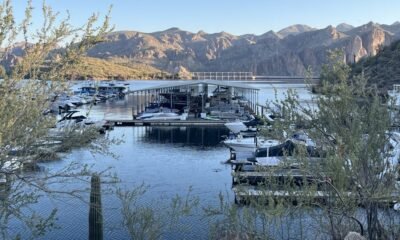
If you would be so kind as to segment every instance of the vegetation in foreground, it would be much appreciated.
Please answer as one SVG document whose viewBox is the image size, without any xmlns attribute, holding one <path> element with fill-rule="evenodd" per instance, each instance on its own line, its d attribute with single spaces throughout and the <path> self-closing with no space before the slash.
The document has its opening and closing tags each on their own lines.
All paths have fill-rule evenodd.
<svg viewBox="0 0 400 240">
<path fill-rule="evenodd" d="M 323 189 L 329 197 L 328 201 L 323 204 L 317 204 L 318 210 L 311 215 L 320 217 L 321 229 L 333 239 L 343 239 L 349 231 L 359 232 L 369 239 L 396 239 L 399 234 L 399 223 L 392 222 L 394 219 L 392 207 L 393 202 L 400 202 L 399 190 L 396 186 L 399 175 L 399 160 L 394 151 L 389 146 L 391 131 L 391 119 L 387 99 L 383 99 L 376 85 L 368 84 L 370 80 L 363 74 L 350 77 L 351 68 L 343 60 L 342 51 L 335 51 L 330 53 L 329 63 L 322 68 L 320 90 L 325 94 L 314 96 L 313 105 L 304 106 L 300 103 L 295 93 L 289 91 L 287 100 L 280 102 L 285 113 L 285 120 L 274 125 L 276 137 L 282 137 L 282 131 L 289 135 L 294 132 L 293 126 L 304 126 L 309 135 L 324 154 L 324 158 L 317 164 L 312 164 L 305 151 L 301 152 L 296 157 L 305 173 L 310 174 L 314 180 L 306 189 L 304 197 L 311 195 L 321 188 L 320 184 L 324 185 Z"/>
<path fill-rule="evenodd" d="M 77 181 L 85 182 L 85 177 L 90 176 L 91 169 L 81 164 L 71 162 L 65 168 L 52 171 L 44 171 L 39 174 L 27 174 L 25 166 L 32 164 L 31 155 L 41 156 L 39 152 L 41 143 L 46 142 L 50 127 L 55 126 L 56 119 L 44 114 L 51 104 L 51 96 L 67 90 L 66 78 L 70 72 L 79 67 L 82 58 L 88 49 L 103 38 L 110 30 L 108 22 L 110 16 L 106 15 L 103 24 L 98 24 L 99 15 L 92 15 L 82 27 L 76 29 L 70 25 L 68 16 L 63 20 L 58 13 L 53 12 L 52 8 L 44 3 L 41 10 L 42 14 L 41 28 L 37 31 L 30 29 L 33 13 L 32 2 L 28 0 L 25 12 L 25 18 L 18 24 L 15 19 L 11 0 L 3 0 L 0 6 L 0 44 L 3 48 L 0 57 L 2 64 L 9 59 L 9 53 L 15 45 L 17 37 L 23 36 L 25 45 L 23 57 L 15 62 L 14 67 L 7 72 L 5 67 L 2 68 L 2 78 L 0 92 L 0 196 L 0 239 L 19 239 L 23 237 L 19 231 L 14 231 L 11 222 L 18 225 L 32 239 L 44 235 L 55 227 L 57 209 L 49 209 L 48 214 L 39 214 L 30 207 L 41 200 L 44 196 L 53 197 L 63 195 L 79 197 L 77 193 L 83 192 L 87 189 L 57 189 L 50 183 L 66 183 L 73 179 Z M 89 133 L 85 138 L 81 138 L 84 131 L 70 136 L 75 146 L 82 146 L 95 136 Z M 64 50 L 57 55 L 53 54 L 53 50 L 62 44 L 66 44 Z M 102 151 L 106 145 L 96 144 L 93 149 Z M 38 80 L 22 81 L 26 76 Z M 64 146 L 63 150 L 68 150 L 70 146 Z M 41 71 L 45 65 L 47 71 Z M 27 44 L 33 41 L 37 44 Z M 47 158 L 52 153 L 46 153 Z M 33 161 L 42 161 L 37 159 Z"/>
<path fill-rule="evenodd" d="M 300 122 L 308 122 L 310 136 L 326 151 L 326 157 L 320 165 L 310 165 L 304 151 L 297 154 L 296 162 L 303 171 L 313 175 L 316 180 L 298 194 L 297 188 L 289 184 L 284 187 L 292 195 L 287 199 L 277 199 L 270 197 L 257 201 L 250 201 L 248 206 L 235 205 L 220 195 L 220 206 L 216 208 L 208 208 L 200 215 L 207 217 L 218 216 L 210 219 L 210 225 L 214 226 L 210 234 L 211 238 L 269 239 L 278 237 L 277 228 L 281 233 L 280 237 L 306 239 L 310 237 L 310 217 L 315 224 L 311 233 L 316 238 L 342 239 L 350 231 L 357 231 L 369 239 L 395 239 L 400 233 L 399 225 L 391 209 L 391 201 L 399 201 L 398 196 L 392 196 L 398 176 L 398 170 L 388 163 L 391 152 L 386 146 L 388 139 L 387 132 L 390 126 L 388 109 L 383 105 L 376 88 L 367 86 L 365 76 L 356 77 L 349 85 L 349 76 L 345 66 L 333 56 L 331 64 L 325 68 L 324 76 L 329 76 L 330 81 L 324 81 L 322 87 L 330 90 L 327 95 L 315 97 L 318 111 L 300 105 L 295 93 L 289 93 L 288 99 L 280 103 L 285 109 L 285 119 L 275 125 L 275 137 L 283 138 L 283 129 L 288 134 L 294 131 L 291 127 Z M 28 47 L 24 58 L 3 81 L 0 103 L 1 128 L 0 141 L 0 173 L 20 180 L 10 185 L 6 195 L 1 197 L 0 214 L 0 236 L 5 239 L 13 239 L 22 237 L 11 229 L 10 221 L 18 221 L 30 231 L 32 239 L 44 235 L 55 227 L 56 217 L 56 209 L 46 216 L 42 216 L 31 210 L 31 206 L 41 200 L 43 193 L 49 197 L 65 194 L 79 198 L 76 193 L 87 193 L 87 189 L 75 189 L 71 191 L 54 189 L 47 185 L 48 181 L 55 183 L 67 182 L 69 177 L 86 182 L 91 174 L 90 170 L 78 163 L 72 164 L 59 172 L 30 176 L 24 175 L 22 171 L 6 168 L 9 159 L 8 152 L 13 147 L 24 148 L 31 147 L 34 142 L 45 134 L 48 126 L 54 123 L 42 114 L 44 109 L 48 106 L 48 96 L 53 91 L 62 89 L 64 79 L 82 63 L 82 57 L 88 47 L 101 40 L 108 30 L 107 18 L 100 30 L 92 27 L 97 20 L 97 16 L 90 17 L 85 27 L 79 30 L 81 38 L 73 40 L 62 54 L 52 59 L 51 50 L 55 46 L 77 32 L 69 27 L 68 21 L 63 21 L 57 26 L 52 25 L 56 16 L 48 6 L 43 5 L 43 15 L 48 21 L 44 21 L 43 32 L 38 33 L 37 45 Z M 170 208 L 162 213 L 174 213 L 161 216 L 159 211 L 137 205 L 137 197 L 144 191 L 139 188 L 131 191 L 116 191 L 117 196 L 121 199 L 125 227 L 132 238 L 158 239 L 163 237 L 165 221 L 187 215 L 199 202 L 191 197 L 179 197 L 173 200 Z M 12 43 L 15 39 L 15 30 L 20 29 L 26 38 L 32 10 L 28 2 L 25 20 L 17 27 L 14 22 L 11 1 L 4 1 L 0 13 L 1 44 Z M 310 196 L 317 191 L 319 183 L 323 183 L 331 200 L 323 204 L 315 203 Z M 51 81 L 55 86 L 49 89 L 47 82 L 34 80 L 26 85 L 19 85 L 21 79 L 28 75 L 38 80 L 40 71 L 44 64 L 48 66 L 47 71 L 40 77 Z M 262 186 L 266 190 L 275 186 L 270 184 Z"/>
</svg>

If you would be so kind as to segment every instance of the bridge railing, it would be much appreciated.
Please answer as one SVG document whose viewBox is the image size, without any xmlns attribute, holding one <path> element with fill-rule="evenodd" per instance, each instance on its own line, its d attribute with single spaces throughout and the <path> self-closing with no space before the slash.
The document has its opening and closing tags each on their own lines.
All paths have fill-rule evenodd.
<svg viewBox="0 0 400 240">
<path fill-rule="evenodd" d="M 307 77 L 303 76 L 283 76 L 261 75 L 255 75 L 251 72 L 192 72 L 191 74 L 192 80 L 214 80 L 231 81 L 240 80 L 244 81 L 249 80 L 303 80 Z M 320 78 L 317 76 L 313 76 L 309 79 L 313 80 L 317 80 Z"/>
<path fill-rule="evenodd" d="M 224 81 L 224 80 L 228 81 L 233 80 L 250 80 L 254 79 L 254 76 L 252 72 L 192 72 L 192 79 L 195 80 L 220 80 Z"/>
</svg>

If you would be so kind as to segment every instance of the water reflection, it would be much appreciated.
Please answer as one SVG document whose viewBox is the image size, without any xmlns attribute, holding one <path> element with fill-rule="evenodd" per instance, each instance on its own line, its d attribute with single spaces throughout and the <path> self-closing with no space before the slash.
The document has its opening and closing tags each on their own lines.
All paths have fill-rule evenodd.
<svg viewBox="0 0 400 240">
<path fill-rule="evenodd" d="M 135 136 L 140 138 L 142 142 L 156 143 L 160 143 L 181 144 L 184 146 L 189 146 L 212 147 L 217 146 L 221 144 L 222 138 L 230 133 L 225 127 L 139 127 L 135 129 Z"/>
</svg>

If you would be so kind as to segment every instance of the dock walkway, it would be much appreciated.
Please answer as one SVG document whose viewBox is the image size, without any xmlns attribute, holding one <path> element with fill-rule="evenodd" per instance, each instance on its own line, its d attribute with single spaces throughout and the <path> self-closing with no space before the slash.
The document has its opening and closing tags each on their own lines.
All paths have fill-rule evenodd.
<svg viewBox="0 0 400 240">
<path fill-rule="evenodd" d="M 141 120 L 136 119 L 132 120 L 108 120 L 108 123 L 115 126 L 219 126 L 223 127 L 226 122 L 225 120 L 211 120 L 199 119 L 177 120 Z"/>
</svg>

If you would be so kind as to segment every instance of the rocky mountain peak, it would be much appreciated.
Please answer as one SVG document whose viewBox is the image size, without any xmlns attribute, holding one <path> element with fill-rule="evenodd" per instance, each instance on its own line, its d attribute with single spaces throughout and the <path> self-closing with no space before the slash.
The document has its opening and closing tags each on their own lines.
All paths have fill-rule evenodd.
<svg viewBox="0 0 400 240">
<path fill-rule="evenodd" d="M 259 36 L 259 39 L 275 39 L 275 40 L 283 38 L 282 37 L 282 36 L 275 32 L 271 30 Z"/>
<path fill-rule="evenodd" d="M 370 22 L 366 24 L 361 26 L 360 29 L 360 30 L 365 31 L 370 31 L 374 29 L 382 29 L 380 25 L 380 24 L 372 22 L 371 20 Z"/>
<path fill-rule="evenodd" d="M 225 38 L 232 39 L 237 37 L 227 32 L 223 31 L 222 32 L 216 33 L 215 36 Z"/>
<path fill-rule="evenodd" d="M 115 41 L 116 40 L 126 40 L 135 37 L 140 37 L 140 33 L 135 31 L 118 31 L 110 33 L 107 36 L 108 39 L 111 40 Z"/>
<path fill-rule="evenodd" d="M 290 35 L 297 35 L 306 32 L 314 30 L 316 30 L 316 29 L 306 25 L 299 24 L 295 24 L 280 30 L 279 32 L 278 30 L 278 34 L 284 38 Z"/>
<path fill-rule="evenodd" d="M 169 28 L 161 32 L 168 33 L 178 32 L 182 31 L 182 30 L 176 27 L 171 27 L 173 28 Z"/>
<path fill-rule="evenodd" d="M 207 36 L 207 33 L 203 31 L 200 31 L 198 32 L 192 36 L 192 41 L 206 41 L 205 37 Z"/>
<path fill-rule="evenodd" d="M 346 23 L 340 23 L 342 24 L 338 24 L 336 27 L 337 30 L 341 32 L 346 32 L 351 30 L 355 27 L 351 25 Z"/>
</svg>

